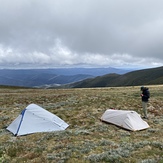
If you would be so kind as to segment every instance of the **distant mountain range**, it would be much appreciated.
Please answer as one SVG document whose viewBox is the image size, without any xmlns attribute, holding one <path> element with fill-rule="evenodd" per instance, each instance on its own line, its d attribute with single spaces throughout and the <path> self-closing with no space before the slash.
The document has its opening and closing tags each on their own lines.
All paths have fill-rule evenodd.
<svg viewBox="0 0 163 163">
<path fill-rule="evenodd" d="M 162 67 L 146 69 L 138 70 L 130 71 L 132 70 L 125 70 L 113 68 L 73 68 L 51 69 L 20 69 L 16 70 L 6 69 L 1 69 L 0 72 L 0 85 L 13 86 L 25 87 L 48 88 L 84 88 L 101 87 L 105 87 L 128 86 L 145 85 L 158 84 L 163 84 L 163 65 Z"/>
<path fill-rule="evenodd" d="M 107 74 L 113 73 L 120 74 L 124 74 L 130 71 L 132 70 L 129 70 L 119 69 L 108 67 L 110 68 L 69 68 L 41 69 L 0 69 L 0 85 L 16 86 L 27 87 L 54 87 L 58 86 L 77 82 L 82 81 L 89 78 L 89 79 Z"/>
<path fill-rule="evenodd" d="M 87 79 L 79 82 L 74 83 L 70 85 L 67 85 L 67 87 L 76 88 L 82 88 L 101 87 L 107 87 L 126 86 L 133 86 L 144 85 L 163 84 L 163 65 L 162 67 L 146 69 L 129 72 L 125 74 L 119 74 L 113 73 L 102 76 L 99 76 L 91 79 Z"/>
</svg>

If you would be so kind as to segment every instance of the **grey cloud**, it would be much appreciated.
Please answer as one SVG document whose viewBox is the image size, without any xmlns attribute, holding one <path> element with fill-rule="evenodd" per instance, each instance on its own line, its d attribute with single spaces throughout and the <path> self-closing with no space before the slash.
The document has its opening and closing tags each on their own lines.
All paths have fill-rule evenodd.
<svg viewBox="0 0 163 163">
<path fill-rule="evenodd" d="M 163 63 L 163 48 L 162 44 L 163 40 L 163 12 L 162 8 L 163 2 L 160 0 L 155 1 L 151 0 L 139 0 L 135 1 L 125 0 L 100 0 L 96 1 L 92 0 L 46 0 L 48 1 L 40 0 L 19 0 L 13 1 L 5 0 L 0 0 L 0 42 L 1 48 L 11 48 L 12 50 L 12 55 L 23 55 L 19 59 L 20 64 L 24 57 L 30 63 L 37 62 L 41 62 L 42 59 L 48 58 L 47 61 L 52 64 L 58 62 L 61 58 L 67 60 L 65 63 L 74 64 L 79 64 L 78 58 L 87 64 L 92 64 L 87 62 L 89 57 L 94 59 L 94 64 L 97 64 L 96 60 L 98 60 L 100 55 L 103 63 L 107 57 L 108 65 L 112 59 L 114 54 L 118 54 L 121 63 L 127 64 L 128 60 L 124 56 L 124 54 L 128 54 L 131 58 L 135 58 L 135 64 L 138 64 L 137 60 L 145 58 L 150 58 L 149 62 L 151 62 L 151 58 L 157 62 Z M 63 49 L 65 48 L 69 51 L 69 55 L 61 54 L 61 51 L 57 51 L 58 49 Z M 26 55 L 33 56 L 33 61 Z M 5 61 L 4 50 L 3 51 L 3 61 Z M 57 64 L 65 65 L 63 61 Z M 2 57 L 2 53 L 1 51 L 0 60 Z M 58 45 L 58 39 L 61 44 Z M 60 48 L 56 46 L 61 46 Z"/>
</svg>

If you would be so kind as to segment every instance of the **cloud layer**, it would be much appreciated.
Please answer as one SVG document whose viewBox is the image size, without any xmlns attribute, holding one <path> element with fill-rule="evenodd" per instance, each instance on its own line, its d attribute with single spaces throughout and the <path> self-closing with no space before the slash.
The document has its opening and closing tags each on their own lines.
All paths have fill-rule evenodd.
<svg viewBox="0 0 163 163">
<path fill-rule="evenodd" d="M 162 9 L 163 1 L 159 0 L 155 1 L 151 0 L 139 0 L 135 1 L 125 0 L 70 0 L 45 0 L 17 0 L 13 1 L 5 0 L 0 0 L 0 67 L 12 67 L 14 66 L 27 68 L 30 67 L 71 67 L 75 66 L 100 67 L 106 66 L 123 67 L 132 67 L 136 66 L 143 67 L 154 67 L 163 65 L 163 48 L 162 44 L 163 40 L 163 11 Z"/>
</svg>

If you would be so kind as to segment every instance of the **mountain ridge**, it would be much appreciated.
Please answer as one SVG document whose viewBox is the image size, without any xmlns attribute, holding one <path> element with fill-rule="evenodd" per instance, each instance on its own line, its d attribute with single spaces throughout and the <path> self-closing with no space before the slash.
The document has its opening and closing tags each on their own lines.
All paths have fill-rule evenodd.
<svg viewBox="0 0 163 163">
<path fill-rule="evenodd" d="M 88 78 L 92 78 L 106 74 L 114 72 L 121 74 L 123 74 L 130 71 L 131 70 L 126 70 L 113 68 L 109 67 L 110 68 L 62 68 L 56 69 L 58 68 L 52 69 L 0 69 L 0 85 L 18 86 L 31 87 L 37 87 L 47 85 L 45 86 L 51 85 L 49 86 L 55 85 L 55 86 L 72 83 L 80 81 Z"/>
<path fill-rule="evenodd" d="M 146 69 L 138 70 L 129 72 L 125 74 L 121 75 L 113 73 L 102 76 L 96 77 L 92 79 L 87 79 L 83 81 L 75 83 L 74 84 L 69 86 L 69 87 L 78 88 L 98 87 L 107 87 L 126 86 L 135 86 L 142 85 L 159 84 L 163 84 L 163 66 L 161 67 Z"/>
</svg>

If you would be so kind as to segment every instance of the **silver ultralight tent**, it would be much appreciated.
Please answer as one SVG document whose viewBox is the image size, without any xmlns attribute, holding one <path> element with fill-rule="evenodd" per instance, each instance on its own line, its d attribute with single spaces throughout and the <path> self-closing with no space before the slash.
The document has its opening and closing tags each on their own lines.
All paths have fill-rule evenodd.
<svg viewBox="0 0 163 163">
<path fill-rule="evenodd" d="M 25 135 L 38 132 L 49 132 L 54 131 L 65 130 L 69 125 L 57 116 L 39 106 L 35 104 L 31 104 L 27 106 L 21 113 L 7 128 L 7 130 L 8 130 L 14 134 L 16 136 Z"/>
<path fill-rule="evenodd" d="M 102 121 L 106 122 L 119 126 L 128 130 L 134 131 L 141 130 L 145 129 L 149 127 L 148 123 L 143 120 L 137 112 L 133 111 L 121 110 L 117 110 L 109 109 L 105 111 L 101 118 Z"/>
</svg>

